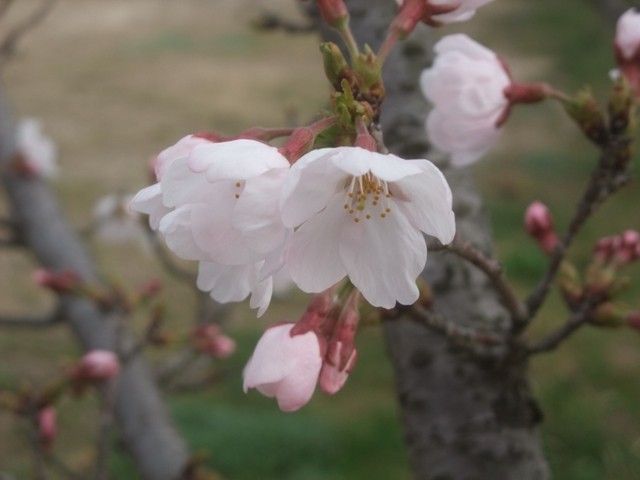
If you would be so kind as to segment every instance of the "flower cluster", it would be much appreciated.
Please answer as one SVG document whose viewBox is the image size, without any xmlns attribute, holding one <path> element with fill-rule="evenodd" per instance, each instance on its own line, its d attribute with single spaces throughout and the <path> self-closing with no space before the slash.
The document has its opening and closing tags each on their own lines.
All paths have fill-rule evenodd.
<svg viewBox="0 0 640 480">
<path fill-rule="evenodd" d="M 132 201 L 133 209 L 149 215 L 151 228 L 158 230 L 171 250 L 183 259 L 199 261 L 198 287 L 220 302 L 240 301 L 251 295 L 251 306 L 261 315 L 269 305 L 273 289 L 273 276 L 285 271 L 304 292 L 321 293 L 347 277 L 370 304 L 391 309 L 396 303 L 409 304 L 416 302 L 419 293 L 415 281 L 425 264 L 427 252 L 423 233 L 435 236 L 444 244 L 454 239 L 455 227 L 451 191 L 442 173 L 428 160 L 407 160 L 354 147 L 345 147 L 310 150 L 292 165 L 279 149 L 258 141 L 245 139 L 217 142 L 192 134 L 161 153 L 156 162 L 157 183 L 140 191 Z"/>
<path fill-rule="evenodd" d="M 313 298 L 301 319 L 296 323 L 285 323 L 268 328 L 260 340 L 244 371 L 244 386 L 245 392 L 252 388 L 256 389 L 267 397 L 275 397 L 282 411 L 296 411 L 310 401 L 318 384 L 325 393 L 333 395 L 340 391 L 345 384 L 351 371 L 355 365 L 357 354 L 354 342 L 360 317 L 358 307 L 359 293 L 354 291 L 345 298 L 343 303 L 334 293 L 334 289 L 330 289 Z"/>
<path fill-rule="evenodd" d="M 597 260 L 604 264 L 613 264 L 619 266 L 627 265 L 640 259 L 640 233 L 634 230 L 627 230 L 621 234 L 602 238 L 597 243 L 595 249 L 595 255 Z"/>
</svg>

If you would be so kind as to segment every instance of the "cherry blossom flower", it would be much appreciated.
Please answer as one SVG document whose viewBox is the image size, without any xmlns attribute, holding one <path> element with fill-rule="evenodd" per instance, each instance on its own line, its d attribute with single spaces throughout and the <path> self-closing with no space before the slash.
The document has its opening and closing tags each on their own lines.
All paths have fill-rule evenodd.
<svg viewBox="0 0 640 480">
<path fill-rule="evenodd" d="M 405 160 L 393 155 L 384 155 L 356 147 L 341 147 L 311 151 L 294 164 L 283 188 L 282 219 L 287 227 L 297 227 L 287 253 L 287 267 L 295 283 L 305 292 L 322 292 L 347 276 L 369 303 L 376 307 L 393 308 L 396 303 L 411 304 L 418 300 L 419 293 L 415 280 L 425 266 L 427 251 L 423 232 L 436 237 L 444 244 L 451 242 L 455 233 L 455 221 L 450 188 L 441 172 L 428 160 Z"/>
<path fill-rule="evenodd" d="M 264 395 L 271 398 L 275 397 L 281 410 L 287 412 L 296 411 L 309 402 L 315 390 L 322 365 L 321 345 L 316 333 L 311 331 L 304 334 L 291 336 L 291 331 L 294 325 L 290 323 L 268 328 L 259 341 L 252 356 L 245 367 L 243 375 L 244 379 L 243 386 L 245 393 L 250 389 L 254 388 Z"/>
<path fill-rule="evenodd" d="M 491 2 L 493 0 L 423 0 L 425 4 L 424 20 L 430 24 L 434 22 L 441 23 L 450 23 L 461 22 L 469 20 L 475 15 L 477 9 Z M 398 5 L 403 5 L 406 0 L 397 0 Z M 436 13 L 440 10 L 446 11 L 446 13 Z"/>
<path fill-rule="evenodd" d="M 445 36 L 435 45 L 436 58 L 433 66 L 422 73 L 421 85 L 426 98 L 435 106 L 427 118 L 427 130 L 429 138 L 438 149 L 451 154 L 453 163 L 457 166 L 464 166 L 474 162 L 488 152 L 498 140 L 500 132 L 499 123 L 508 110 L 509 102 L 504 91 L 511 83 L 509 75 L 495 53 L 462 34 Z"/>
<path fill-rule="evenodd" d="M 146 235 L 140 221 L 140 217 L 138 213 L 131 210 L 130 205 L 132 199 L 132 195 L 110 194 L 100 198 L 96 203 L 93 210 L 93 222 L 95 226 L 95 235 L 100 239 L 106 243 L 117 244 L 122 244 L 131 241 L 137 241 L 146 248 L 147 244 L 146 239 Z"/>
<path fill-rule="evenodd" d="M 23 119 L 18 125 L 17 130 L 17 149 L 21 154 L 26 167 L 34 174 L 49 178 L 55 177 L 58 171 L 57 160 L 57 151 L 55 143 L 50 138 L 43 134 L 41 125 L 38 120 L 31 118 Z"/>
<path fill-rule="evenodd" d="M 623 59 L 630 60 L 640 53 L 640 11 L 635 8 L 631 8 L 624 13 L 618 20 L 615 39 L 615 45 Z"/>
<path fill-rule="evenodd" d="M 277 149 L 257 141 L 244 139 L 215 143 L 204 138 L 191 136 L 185 138 L 159 155 L 155 166 L 159 182 L 140 191 L 132 201 L 132 209 L 149 215 L 151 227 L 158 230 L 170 250 L 183 259 L 199 261 L 198 286 L 220 302 L 241 301 L 251 293 L 251 307 L 259 309 L 258 314 L 263 314 L 270 302 L 273 288 L 271 275 L 284 265 L 281 259 L 288 233 L 280 219 L 278 202 L 282 185 L 289 169 L 289 162 Z"/>
</svg>

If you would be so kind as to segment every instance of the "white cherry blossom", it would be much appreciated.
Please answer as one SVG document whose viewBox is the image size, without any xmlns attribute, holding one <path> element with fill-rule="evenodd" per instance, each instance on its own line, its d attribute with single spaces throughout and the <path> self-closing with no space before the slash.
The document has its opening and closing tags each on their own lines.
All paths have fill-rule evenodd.
<svg viewBox="0 0 640 480">
<path fill-rule="evenodd" d="M 313 150 L 293 165 L 283 189 L 282 220 L 287 227 L 297 227 L 287 253 L 287 267 L 295 283 L 305 292 L 322 292 L 347 276 L 371 305 L 391 309 L 396 303 L 411 304 L 417 300 L 419 293 L 415 281 L 425 265 L 427 254 L 426 244 L 422 232 L 435 236 L 443 243 L 450 243 L 456 233 L 450 188 L 441 172 L 428 160 L 405 160 L 393 155 L 382 155 L 355 146 Z"/>
<path fill-rule="evenodd" d="M 238 140 L 216 143 L 197 137 L 185 137 L 177 144 L 163 152 L 156 163 L 158 183 L 140 191 L 133 201 L 133 208 L 149 215 L 151 228 L 157 229 L 171 251 L 181 258 L 200 262 L 198 286 L 220 302 L 239 301 L 251 295 L 251 307 L 259 309 L 260 316 L 270 303 L 273 287 L 271 275 L 282 267 L 281 257 L 288 231 L 281 222 L 278 204 L 282 185 L 290 164 L 275 148 L 254 140 Z"/>
<path fill-rule="evenodd" d="M 451 154 L 452 162 L 457 166 L 464 166 L 474 162 L 487 153 L 496 143 L 500 134 L 498 123 L 509 107 L 509 101 L 505 95 L 505 90 L 511 83 L 510 77 L 496 54 L 463 34 L 445 36 L 435 46 L 436 57 L 433 66 L 423 72 L 421 78 L 421 85 L 426 98 L 434 105 L 426 123 L 429 139 L 438 149 Z"/>
</svg>

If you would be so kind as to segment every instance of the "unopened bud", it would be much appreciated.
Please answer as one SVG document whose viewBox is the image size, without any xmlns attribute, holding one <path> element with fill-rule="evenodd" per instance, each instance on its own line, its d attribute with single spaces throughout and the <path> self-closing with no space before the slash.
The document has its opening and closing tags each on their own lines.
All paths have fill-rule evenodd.
<svg viewBox="0 0 640 480">
<path fill-rule="evenodd" d="M 51 290 L 56 293 L 61 294 L 72 293 L 80 284 L 80 278 L 78 274 L 73 271 L 69 270 L 58 272 L 54 272 L 47 269 L 37 269 L 33 275 L 33 279 L 36 284 L 40 286 Z"/>
<path fill-rule="evenodd" d="M 37 417 L 38 439 L 43 448 L 50 449 L 57 435 L 57 416 L 55 408 L 52 406 L 47 406 L 38 411 Z"/>
<path fill-rule="evenodd" d="M 223 333 L 219 326 L 213 324 L 201 325 L 194 331 L 193 336 L 194 344 L 199 351 L 214 358 L 221 359 L 225 359 L 231 356 L 236 351 L 236 344 L 234 340 Z"/>
<path fill-rule="evenodd" d="M 351 348 L 350 352 L 347 357 L 347 361 L 343 363 L 342 359 L 344 355 L 345 345 L 341 342 L 334 342 L 330 344 L 327 354 L 320 373 L 319 382 L 321 389 L 326 393 L 330 395 L 334 395 L 342 389 L 355 365 L 357 357 L 357 352 L 355 348 Z"/>
<path fill-rule="evenodd" d="M 640 311 L 636 311 L 629 313 L 626 318 L 626 322 L 629 327 L 637 330 L 640 331 Z"/>
<path fill-rule="evenodd" d="M 325 22 L 334 27 L 339 28 L 347 22 L 349 18 L 349 12 L 343 0 L 317 0 L 317 4 L 320 12 Z"/>
<path fill-rule="evenodd" d="M 154 297 L 162 291 L 163 285 L 161 279 L 152 279 L 142 285 L 141 285 L 138 292 L 141 298 L 145 299 L 149 299 Z"/>
<path fill-rule="evenodd" d="M 626 79 L 629 84 L 635 91 L 636 96 L 640 96 L 640 11 L 635 8 L 631 8 L 624 13 L 618 20 L 614 45 L 615 56 L 621 73 Z"/>
<path fill-rule="evenodd" d="M 334 88 L 334 89 L 339 91 L 341 88 L 341 83 L 343 79 L 348 79 L 350 72 L 349 66 L 340 49 L 334 42 L 325 42 L 320 44 L 320 51 L 322 55 L 325 73 L 326 76 Z"/>
<path fill-rule="evenodd" d="M 624 320 L 624 317 L 619 308 L 610 302 L 607 302 L 597 307 L 597 308 L 592 317 L 592 324 L 602 327 L 617 327 L 621 326 Z"/>
<path fill-rule="evenodd" d="M 535 201 L 526 209 L 524 222 L 527 233 L 535 239 L 540 247 L 545 253 L 550 254 L 555 250 L 559 242 L 554 226 L 552 216 L 546 205 L 541 202 Z"/>
<path fill-rule="evenodd" d="M 623 133 L 628 130 L 631 123 L 631 114 L 634 103 L 634 95 L 632 87 L 627 78 L 623 76 L 615 82 L 609 101 L 609 105 L 610 129 L 611 133 L 618 135 Z M 617 164 L 622 164 L 626 165 L 630 159 L 630 150 L 624 159 L 617 159 Z M 640 70 L 640 66 L 637 68 Z"/>
<path fill-rule="evenodd" d="M 585 89 L 572 98 L 563 102 L 564 107 L 569 116 L 573 118 L 576 123 L 586 136 L 593 142 L 598 145 L 604 145 L 608 137 L 608 128 L 606 118 L 601 108 L 590 90 Z"/>
<path fill-rule="evenodd" d="M 620 240 L 618 243 L 618 247 L 615 252 L 615 258 L 618 263 L 625 265 L 632 263 L 640 258 L 640 233 L 633 230 L 627 230 L 620 236 Z"/>
<path fill-rule="evenodd" d="M 75 367 L 72 373 L 72 378 L 81 383 L 90 383 L 106 381 L 111 379 L 118 375 L 120 371 L 120 363 L 117 355 L 113 352 L 105 350 L 92 350 L 86 354 Z"/>
</svg>

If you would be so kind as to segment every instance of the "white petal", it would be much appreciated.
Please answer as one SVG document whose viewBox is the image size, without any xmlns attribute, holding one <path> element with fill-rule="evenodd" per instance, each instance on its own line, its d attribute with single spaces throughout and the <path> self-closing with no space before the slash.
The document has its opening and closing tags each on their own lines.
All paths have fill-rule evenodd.
<svg viewBox="0 0 640 480">
<path fill-rule="evenodd" d="M 257 281 L 257 273 L 254 268 L 253 276 L 254 286 L 252 290 L 250 301 L 250 308 L 254 309 L 258 309 L 257 316 L 260 317 L 266 312 L 271 300 L 273 292 L 273 278 L 269 277 L 261 281 Z"/>
<path fill-rule="evenodd" d="M 281 205 L 282 220 L 285 225 L 291 228 L 300 225 L 324 208 L 328 202 L 347 179 L 347 175 L 330 161 L 336 153 L 336 149 L 318 149 L 310 152 L 299 159 L 291 168 L 284 183 L 282 192 Z"/>
<path fill-rule="evenodd" d="M 287 257 L 287 264 L 292 278 L 299 288 L 308 293 L 322 292 L 339 281 L 346 275 L 346 271 L 340 259 L 338 247 L 339 237 L 343 228 L 351 219 L 343 210 L 344 195 L 336 194 L 324 210 L 305 223 L 293 234 L 292 241 Z"/>
<path fill-rule="evenodd" d="M 192 171 L 187 164 L 187 158 L 177 158 L 166 168 L 161 181 L 164 204 L 169 207 L 174 207 L 192 203 L 198 203 L 207 201 L 211 196 L 216 187 L 206 180 L 206 175 Z"/>
<path fill-rule="evenodd" d="M 339 249 L 341 259 L 347 270 L 350 279 L 371 305 L 388 309 L 394 307 L 397 302 L 406 305 L 412 304 L 418 299 L 419 293 L 416 283 L 416 279 L 425 266 L 427 253 L 424 237 L 407 219 L 394 202 L 390 202 L 391 212 L 384 218 L 377 216 L 357 223 L 352 222 L 347 225 L 342 234 Z"/>
<path fill-rule="evenodd" d="M 178 208 L 164 216 L 160 222 L 159 229 L 168 247 L 174 254 L 183 259 L 188 260 L 206 260 L 210 257 L 195 242 L 192 230 L 192 205 L 187 205 Z"/>
<path fill-rule="evenodd" d="M 266 254 L 283 243 L 286 233 L 286 229 L 281 221 L 279 207 L 282 185 L 289 169 L 274 169 L 264 174 L 247 181 L 235 206 L 233 217 L 233 226 L 241 231 L 246 242 L 257 253 Z"/>
<path fill-rule="evenodd" d="M 229 142 L 213 143 L 197 146 L 191 153 L 189 160 L 189 167 L 196 172 L 206 172 L 206 177 L 212 182 L 223 180 L 245 180 L 262 174 L 273 168 L 287 168 L 290 164 L 279 152 L 277 148 L 252 140 L 235 140 Z"/>
<path fill-rule="evenodd" d="M 412 224 L 423 232 L 436 237 L 444 244 L 450 243 L 455 235 L 455 216 L 452 209 L 452 196 L 450 188 L 443 174 L 437 167 L 427 160 L 409 160 L 421 168 L 422 173 L 404 178 L 391 186 L 391 192 L 403 201 L 398 201 L 398 205 L 407 216 Z"/>
<path fill-rule="evenodd" d="M 252 269 L 252 265 L 232 266 L 227 266 L 218 264 L 214 262 L 200 262 L 199 267 L 197 281 L 197 285 L 200 290 L 210 292 L 211 297 L 220 303 L 237 302 L 244 300 L 250 294 Z"/>
<path fill-rule="evenodd" d="M 159 183 L 158 183 L 143 189 L 136 194 L 130 203 L 130 209 L 134 211 L 149 215 L 149 222 L 152 229 L 157 231 L 161 218 L 172 210 L 163 205 L 161 187 Z"/>
</svg>

